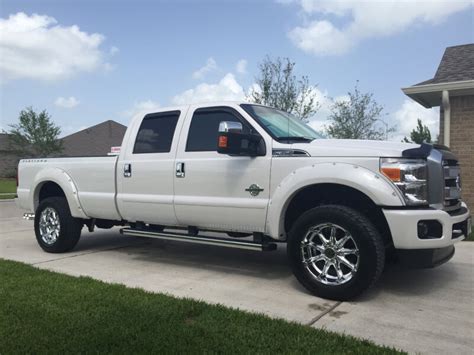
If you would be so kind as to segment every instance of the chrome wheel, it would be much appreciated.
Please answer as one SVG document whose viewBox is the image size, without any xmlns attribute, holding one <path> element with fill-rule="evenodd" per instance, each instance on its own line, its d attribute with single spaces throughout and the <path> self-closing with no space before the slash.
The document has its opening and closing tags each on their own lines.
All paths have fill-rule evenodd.
<svg viewBox="0 0 474 355">
<path fill-rule="evenodd" d="M 39 223 L 39 230 L 42 241 L 47 244 L 50 245 L 54 244 L 57 240 L 59 236 L 60 230 L 60 225 L 59 216 L 56 210 L 50 207 L 46 207 L 41 213 Z"/>
<path fill-rule="evenodd" d="M 330 223 L 323 223 L 310 228 L 301 243 L 301 252 L 303 265 L 317 281 L 327 285 L 340 285 L 350 281 L 358 270 L 359 262 L 359 250 L 357 245 L 349 232 L 340 226 Z"/>
</svg>

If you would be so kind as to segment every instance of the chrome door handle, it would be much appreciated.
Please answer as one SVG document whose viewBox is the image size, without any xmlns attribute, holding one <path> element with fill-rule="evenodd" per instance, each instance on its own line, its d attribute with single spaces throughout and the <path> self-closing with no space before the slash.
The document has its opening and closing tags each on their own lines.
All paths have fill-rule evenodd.
<svg viewBox="0 0 474 355">
<path fill-rule="evenodd" d="M 129 178 L 127 177 L 131 177 L 132 173 L 132 168 L 130 163 L 126 163 L 125 165 L 124 163 L 124 169 L 123 173 L 124 177 Z"/>
<path fill-rule="evenodd" d="M 185 166 L 184 162 L 180 162 L 176 163 L 176 177 L 180 178 L 184 178 L 185 176 Z"/>
</svg>

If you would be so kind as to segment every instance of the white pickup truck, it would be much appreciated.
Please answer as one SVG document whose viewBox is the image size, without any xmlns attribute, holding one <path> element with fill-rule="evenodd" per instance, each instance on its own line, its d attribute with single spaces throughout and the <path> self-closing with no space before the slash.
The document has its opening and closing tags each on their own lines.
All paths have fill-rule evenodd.
<svg viewBox="0 0 474 355">
<path fill-rule="evenodd" d="M 47 252 L 67 252 L 77 244 L 84 224 L 90 230 L 120 225 L 122 234 L 262 251 L 274 250 L 278 243 L 286 243 L 289 262 L 296 278 L 315 295 L 331 299 L 344 300 L 353 298 L 373 284 L 381 274 L 388 253 L 413 266 L 431 267 L 449 260 L 454 254 L 454 243 L 465 238 L 471 228 L 470 212 L 460 198 L 460 169 L 456 158 L 446 147 L 375 141 L 324 139 L 308 126 L 288 114 L 266 106 L 246 103 L 220 102 L 167 108 L 132 121 L 126 133 L 118 156 L 27 159 L 19 163 L 18 206 L 27 210 L 33 219 L 37 242 Z M 209 232 L 221 233 L 222 237 L 208 236 Z"/>
</svg>

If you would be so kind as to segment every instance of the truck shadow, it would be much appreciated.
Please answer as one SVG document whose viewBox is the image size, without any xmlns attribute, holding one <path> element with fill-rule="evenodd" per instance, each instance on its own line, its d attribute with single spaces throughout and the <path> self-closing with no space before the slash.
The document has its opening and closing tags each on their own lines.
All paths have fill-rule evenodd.
<svg viewBox="0 0 474 355">
<path fill-rule="evenodd" d="M 285 244 L 278 244 L 278 251 L 268 252 L 258 252 L 212 246 L 166 241 L 146 238 L 122 236 L 112 232 L 99 237 L 85 233 L 76 250 L 82 252 L 97 250 L 113 250 L 117 253 L 123 254 L 123 258 L 154 264 L 158 269 L 162 265 L 177 267 L 180 272 L 194 271 L 199 270 L 238 275 L 264 280 L 272 280 L 285 279 L 296 291 L 310 294 L 293 276 L 287 261 Z M 378 297 L 381 293 L 402 296 L 410 296 L 428 294 L 440 288 L 449 288 L 451 283 L 456 283 L 458 271 L 452 261 L 433 269 L 405 269 L 396 264 L 387 264 L 385 269 L 375 287 L 366 292 L 354 301 L 359 302 L 366 302 Z"/>
<path fill-rule="evenodd" d="M 459 272 L 456 265 L 452 261 L 435 268 L 427 269 L 410 269 L 404 268 L 397 264 L 388 264 L 385 269 L 376 285 L 357 299 L 360 302 L 370 301 L 375 298 L 379 297 L 381 293 L 388 295 L 408 297 L 413 296 L 419 296 L 431 294 L 441 289 L 447 290 L 458 282 Z"/>
</svg>

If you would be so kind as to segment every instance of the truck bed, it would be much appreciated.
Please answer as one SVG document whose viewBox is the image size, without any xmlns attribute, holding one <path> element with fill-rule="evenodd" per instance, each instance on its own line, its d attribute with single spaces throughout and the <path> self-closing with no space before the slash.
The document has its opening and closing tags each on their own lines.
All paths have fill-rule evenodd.
<svg viewBox="0 0 474 355">
<path fill-rule="evenodd" d="M 60 173 L 64 176 L 64 172 L 70 178 L 76 189 L 81 208 L 86 215 L 98 218 L 120 220 L 121 218 L 117 210 L 115 202 L 116 188 L 116 182 L 115 173 L 118 156 L 105 156 L 100 157 L 49 158 L 31 159 L 20 160 L 19 168 L 19 177 L 20 184 L 17 191 L 18 195 L 18 202 L 20 207 L 34 212 L 34 208 L 33 201 L 37 201 L 37 196 L 42 184 L 38 184 L 43 179 L 51 180 L 51 177 Z M 38 187 L 33 191 L 29 191 L 32 186 Z"/>
</svg>

